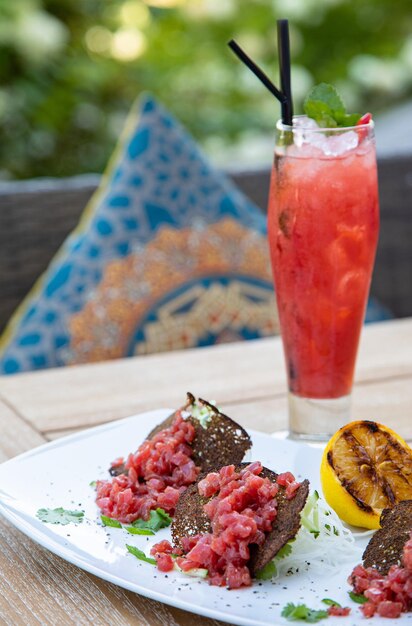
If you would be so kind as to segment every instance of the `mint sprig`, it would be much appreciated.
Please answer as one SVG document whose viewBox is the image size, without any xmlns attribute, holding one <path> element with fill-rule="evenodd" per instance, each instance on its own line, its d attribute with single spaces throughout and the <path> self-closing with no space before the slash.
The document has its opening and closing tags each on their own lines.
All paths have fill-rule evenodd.
<svg viewBox="0 0 412 626">
<path fill-rule="evenodd" d="M 354 126 L 359 120 L 361 116 L 358 114 L 347 114 L 343 100 L 334 86 L 325 83 L 321 83 L 313 87 L 305 99 L 303 107 L 307 116 L 315 120 L 320 128 L 332 128 Z"/>
<path fill-rule="evenodd" d="M 42 522 L 54 524 L 67 525 L 71 523 L 75 523 L 78 524 L 82 522 L 84 517 L 84 511 L 68 510 L 61 507 L 52 509 L 50 508 L 40 508 L 36 513 L 36 517 L 42 521 Z"/>
</svg>

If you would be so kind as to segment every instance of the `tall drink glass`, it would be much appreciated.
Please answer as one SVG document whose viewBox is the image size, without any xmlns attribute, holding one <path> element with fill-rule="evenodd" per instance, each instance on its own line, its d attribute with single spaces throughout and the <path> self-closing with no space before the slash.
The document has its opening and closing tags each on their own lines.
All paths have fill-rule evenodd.
<svg viewBox="0 0 412 626">
<path fill-rule="evenodd" d="M 276 148 L 272 173 L 268 212 L 269 241 L 289 389 L 289 430 L 293 438 L 325 439 L 350 419 L 350 402 L 358 344 L 366 307 L 378 238 L 379 218 L 377 175 L 373 122 L 351 128 L 319 129 L 313 121 L 303 116 L 297 116 L 290 127 L 278 122 Z"/>
</svg>

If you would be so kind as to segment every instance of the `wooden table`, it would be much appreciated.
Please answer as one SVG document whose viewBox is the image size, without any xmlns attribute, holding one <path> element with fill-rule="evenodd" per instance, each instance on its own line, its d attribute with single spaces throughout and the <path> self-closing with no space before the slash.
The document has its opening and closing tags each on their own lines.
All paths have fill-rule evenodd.
<svg viewBox="0 0 412 626">
<path fill-rule="evenodd" d="M 286 429 L 286 384 L 280 340 L 275 338 L 69 368 L 0 378 L 0 461 L 68 433 L 154 408 L 179 406 L 187 391 L 218 401 L 225 411 L 243 425 L 269 432 Z M 125 624 L 218 626 L 218 621 L 204 618 L 149 600 L 105 582 L 71 565 L 32 542 L 4 520 L 0 518 L 0 623 L 13 625 L 50 624 L 86 624 L 115 626 Z M 354 418 L 380 420 L 412 440 L 412 318 L 365 326 L 359 357 L 354 395 Z"/>
</svg>

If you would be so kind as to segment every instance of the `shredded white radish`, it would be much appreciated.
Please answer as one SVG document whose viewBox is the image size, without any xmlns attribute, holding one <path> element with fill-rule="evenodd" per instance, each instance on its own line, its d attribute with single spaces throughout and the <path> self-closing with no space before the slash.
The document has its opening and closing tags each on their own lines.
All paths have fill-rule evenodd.
<svg viewBox="0 0 412 626">
<path fill-rule="evenodd" d="M 310 570 L 317 574 L 328 574 L 332 573 L 342 566 L 342 563 L 357 560 L 361 561 L 362 549 L 356 545 L 352 532 L 344 525 L 337 515 L 315 491 L 309 498 L 301 514 L 302 525 L 294 540 L 290 542 L 280 552 L 273 561 L 276 567 L 273 578 L 277 578 L 303 570 Z M 289 553 L 282 557 L 282 553 Z"/>
<path fill-rule="evenodd" d="M 353 530 L 352 533 L 355 539 L 361 539 L 365 538 L 370 537 L 376 532 L 376 529 L 372 529 L 370 530 L 361 531 L 359 530 Z"/>
</svg>

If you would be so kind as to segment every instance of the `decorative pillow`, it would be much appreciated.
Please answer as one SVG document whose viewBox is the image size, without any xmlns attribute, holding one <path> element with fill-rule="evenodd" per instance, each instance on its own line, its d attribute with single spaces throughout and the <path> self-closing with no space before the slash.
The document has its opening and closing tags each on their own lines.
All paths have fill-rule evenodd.
<svg viewBox="0 0 412 626">
<path fill-rule="evenodd" d="M 15 315 L 3 337 L 0 361 L 0 373 L 7 373 L 149 353 L 245 338 L 255 338 L 279 332 L 267 245 L 265 216 L 220 173 L 212 169 L 193 141 L 176 121 L 152 97 L 144 97 L 140 107 L 133 110 L 111 164 L 76 229 L 66 241 L 46 272 Z"/>
</svg>

